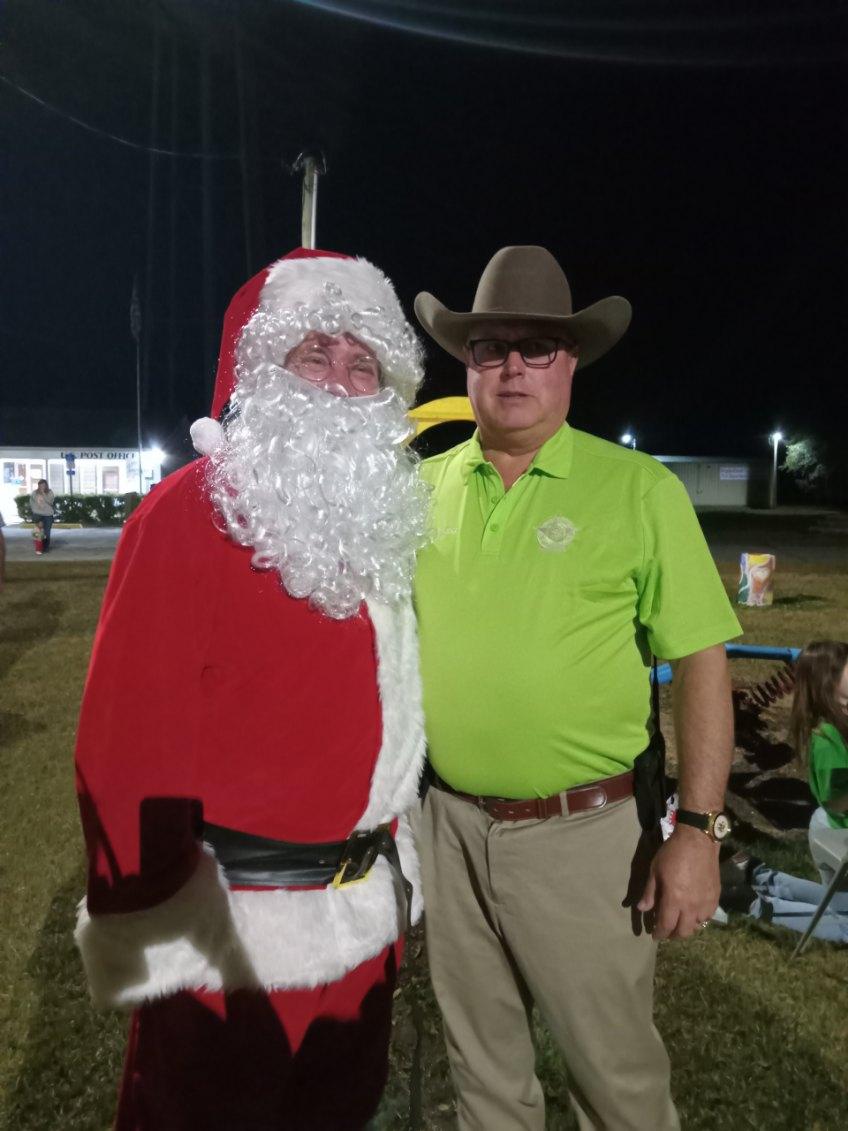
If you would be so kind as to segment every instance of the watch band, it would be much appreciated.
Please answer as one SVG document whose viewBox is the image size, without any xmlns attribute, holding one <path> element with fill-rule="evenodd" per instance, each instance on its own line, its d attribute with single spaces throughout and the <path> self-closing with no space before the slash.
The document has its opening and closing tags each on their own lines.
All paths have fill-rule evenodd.
<svg viewBox="0 0 848 1131">
<path fill-rule="evenodd" d="M 691 826 L 700 830 L 712 841 L 718 844 L 728 836 L 731 831 L 731 823 L 729 817 L 722 811 L 712 811 L 704 813 L 678 808 L 676 816 L 677 823 Z"/>
<path fill-rule="evenodd" d="M 704 813 L 678 808 L 676 816 L 678 823 L 685 824 L 700 829 L 701 831 L 708 832 L 711 824 L 712 813 Z"/>
</svg>

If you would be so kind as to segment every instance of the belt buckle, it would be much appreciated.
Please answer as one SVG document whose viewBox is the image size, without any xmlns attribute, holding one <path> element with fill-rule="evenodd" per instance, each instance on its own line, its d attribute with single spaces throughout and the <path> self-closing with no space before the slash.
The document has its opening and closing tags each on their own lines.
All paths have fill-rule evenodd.
<svg viewBox="0 0 848 1131">
<path fill-rule="evenodd" d="M 375 830 L 354 832 L 349 838 L 342 853 L 339 867 L 330 885 L 336 889 L 343 889 L 366 880 L 379 852 Z"/>
</svg>

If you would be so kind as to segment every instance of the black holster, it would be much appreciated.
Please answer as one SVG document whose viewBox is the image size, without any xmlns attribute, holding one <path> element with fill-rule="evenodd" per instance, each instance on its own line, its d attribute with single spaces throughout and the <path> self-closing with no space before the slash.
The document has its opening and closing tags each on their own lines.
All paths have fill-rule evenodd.
<svg viewBox="0 0 848 1131">
<path fill-rule="evenodd" d="M 668 784 L 665 771 L 665 743 L 661 732 L 655 732 L 648 746 L 634 761 L 634 791 L 639 821 L 644 831 L 648 832 L 656 829 L 666 813 L 668 792 Z"/>
<path fill-rule="evenodd" d="M 651 724 L 652 732 L 648 747 L 634 760 L 634 791 L 639 821 L 645 833 L 656 830 L 666 813 L 669 790 L 665 769 L 666 761 L 666 743 L 660 727 L 659 692 L 656 660 L 654 659 L 652 669 L 651 704 Z"/>
</svg>

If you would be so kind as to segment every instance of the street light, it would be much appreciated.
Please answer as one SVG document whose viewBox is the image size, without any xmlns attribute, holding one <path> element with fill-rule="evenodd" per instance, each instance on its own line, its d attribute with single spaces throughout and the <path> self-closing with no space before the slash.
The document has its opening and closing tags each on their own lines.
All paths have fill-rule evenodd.
<svg viewBox="0 0 848 1131">
<path fill-rule="evenodd" d="M 140 463 L 143 467 L 145 476 L 148 481 L 152 483 L 157 472 L 161 475 L 161 466 L 166 458 L 166 453 L 156 445 L 143 451 Z"/>
<path fill-rule="evenodd" d="M 636 436 L 626 431 L 620 438 L 620 442 L 625 445 L 631 447 L 634 451 L 636 447 Z"/>
<path fill-rule="evenodd" d="M 770 479 L 769 500 L 769 505 L 772 509 L 776 507 L 777 503 L 777 478 L 778 446 L 783 440 L 783 434 L 779 431 L 774 431 L 769 437 L 773 450 L 773 456 Z"/>
</svg>

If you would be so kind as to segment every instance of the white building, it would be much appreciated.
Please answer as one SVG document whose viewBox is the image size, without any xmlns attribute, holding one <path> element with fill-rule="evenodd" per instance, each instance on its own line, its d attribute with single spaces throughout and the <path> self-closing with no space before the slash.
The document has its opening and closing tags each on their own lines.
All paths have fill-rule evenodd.
<svg viewBox="0 0 848 1131">
<path fill-rule="evenodd" d="M 39 479 L 46 479 L 51 490 L 57 495 L 123 494 L 140 490 L 138 449 L 74 447 L 62 448 L 0 446 L 0 511 L 8 525 L 20 522 L 15 498 L 21 495 L 28 495 L 35 490 Z M 163 453 L 157 449 L 143 451 L 141 463 L 141 493 L 147 493 L 152 485 L 160 481 Z M 73 467 L 74 475 L 68 474 Z"/>
<path fill-rule="evenodd" d="M 697 507 L 768 507 L 769 461 L 758 458 L 695 457 L 658 455 L 656 459 L 665 465 L 682 481 L 693 504 Z"/>
</svg>

